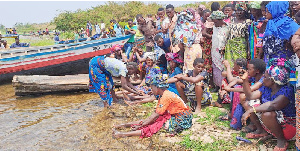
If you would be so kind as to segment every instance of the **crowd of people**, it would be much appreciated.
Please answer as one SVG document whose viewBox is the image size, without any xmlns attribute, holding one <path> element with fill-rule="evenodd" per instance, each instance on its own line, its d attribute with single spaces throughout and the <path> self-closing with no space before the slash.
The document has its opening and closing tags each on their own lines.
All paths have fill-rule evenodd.
<svg viewBox="0 0 300 151">
<path fill-rule="evenodd" d="M 293 1 L 265 1 L 243 2 L 231 2 L 221 8 L 219 3 L 213 2 L 209 11 L 203 4 L 196 9 L 191 8 L 175 13 L 174 6 L 170 4 L 163 8 L 159 8 L 157 12 L 157 18 L 152 19 L 150 15 L 143 17 L 140 13 L 136 17 L 137 25 L 133 25 L 133 20 L 128 20 L 128 25 L 122 33 L 133 35 L 124 46 L 114 45 L 111 49 L 111 54 L 106 56 L 98 56 L 91 59 L 89 68 L 90 92 L 98 93 L 106 108 L 121 97 L 129 105 L 133 105 L 158 100 L 156 110 L 147 119 L 114 126 L 113 131 L 114 137 L 140 136 L 142 138 L 151 136 L 162 128 L 164 128 L 173 134 L 179 133 L 183 130 L 192 127 L 192 114 L 199 113 L 203 105 L 211 105 L 222 108 L 224 104 L 230 104 L 230 112 L 219 119 L 224 120 L 231 120 L 230 125 L 233 129 L 240 130 L 246 133 L 246 138 L 253 139 L 265 137 L 272 135 L 278 139 L 274 151 L 287 150 L 289 140 L 296 137 L 296 148 L 300 148 L 300 105 L 300 84 L 297 79 L 300 51 L 300 35 L 298 15 L 300 8 L 299 2 Z M 145 40 L 145 51 L 141 48 L 133 45 L 136 32 L 141 32 Z M 122 92 L 115 92 L 112 76 L 121 76 Z M 121 132 L 116 129 L 121 127 L 132 127 L 132 132 Z M 218 100 L 212 100 L 211 92 L 218 92 Z M 130 83 L 134 81 L 140 81 L 139 85 L 135 86 Z M 116 36 L 120 33 L 115 31 Z"/>
</svg>

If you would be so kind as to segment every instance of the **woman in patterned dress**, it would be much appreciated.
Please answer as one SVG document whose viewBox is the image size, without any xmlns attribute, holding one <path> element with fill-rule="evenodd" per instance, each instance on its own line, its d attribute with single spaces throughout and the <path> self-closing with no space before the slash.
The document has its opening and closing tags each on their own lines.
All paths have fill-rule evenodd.
<svg viewBox="0 0 300 151">
<path fill-rule="evenodd" d="M 231 24 L 229 24 L 230 31 L 229 36 L 229 38 L 225 48 L 225 59 L 229 61 L 229 62 L 232 68 L 235 60 L 239 58 L 247 58 L 247 46 L 248 38 L 248 26 L 249 26 L 251 22 L 248 18 L 247 20 L 246 17 L 247 9 L 246 4 L 238 3 L 240 4 L 236 4 L 236 18 L 234 18 Z"/>
</svg>

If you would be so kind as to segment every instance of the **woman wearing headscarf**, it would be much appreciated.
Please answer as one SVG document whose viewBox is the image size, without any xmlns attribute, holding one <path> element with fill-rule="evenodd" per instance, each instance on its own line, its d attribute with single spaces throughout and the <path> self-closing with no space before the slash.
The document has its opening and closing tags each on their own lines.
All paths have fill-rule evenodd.
<svg viewBox="0 0 300 151">
<path fill-rule="evenodd" d="M 273 1 L 266 5 L 266 18 L 269 20 L 267 24 L 263 39 L 263 48 L 264 54 L 266 57 L 266 61 L 267 61 L 273 58 L 280 58 L 288 60 L 294 65 L 295 64 L 293 59 L 295 54 L 292 50 L 291 43 L 291 39 L 294 34 L 298 31 L 299 31 L 299 25 L 291 18 L 285 15 L 289 7 L 289 3 L 286 1 Z M 291 73 L 290 75 L 290 79 L 289 79 L 294 87 L 296 84 L 296 77 L 295 73 Z"/>
<path fill-rule="evenodd" d="M 265 19 L 263 16 L 260 5 L 261 3 L 261 1 L 254 1 L 249 4 L 251 14 L 251 18 L 252 22 L 249 26 L 248 33 L 249 31 L 249 44 L 248 59 L 250 60 L 257 57 L 258 54 L 257 50 L 256 46 L 257 48 L 258 34 L 260 29 Z"/>
<path fill-rule="evenodd" d="M 179 58 L 179 54 L 175 53 L 167 53 L 166 56 L 167 62 L 168 60 L 169 73 L 169 77 L 168 81 L 169 85 L 169 89 L 168 90 L 177 94 L 178 96 L 179 94 L 178 92 L 175 84 L 176 80 L 173 81 L 171 80 L 170 79 L 175 76 L 179 74 L 182 74 L 182 70 L 179 66 L 184 62 Z"/>
<path fill-rule="evenodd" d="M 110 56 L 111 58 L 115 58 L 121 61 L 125 62 L 129 61 L 128 60 L 125 54 L 125 53 L 122 52 L 122 46 L 118 44 L 114 45 L 113 45 L 111 49 L 111 53 Z"/>
<path fill-rule="evenodd" d="M 248 80 L 248 73 L 246 73 L 242 76 L 243 84 L 243 89 L 248 100 L 252 100 L 248 103 L 252 107 L 244 113 L 242 117 L 242 121 L 245 126 L 247 118 L 251 117 L 250 118 L 257 128 L 256 132 L 249 133 L 245 136 L 248 138 L 258 138 L 266 136 L 270 133 L 277 138 L 277 144 L 274 149 L 274 151 L 285 151 L 288 146 L 287 140 L 291 139 L 295 136 L 296 132 L 296 118 L 295 101 L 294 88 L 290 84 L 289 77 L 290 79 L 290 73 L 294 73 L 295 71 L 293 64 L 285 59 L 275 59 L 270 60 L 266 71 L 264 76 L 263 85 L 260 89 L 255 91 L 251 92 L 250 88 L 250 84 Z"/>
<path fill-rule="evenodd" d="M 223 67 L 224 53 L 225 49 L 225 45 L 227 41 L 229 33 L 229 29 L 228 25 L 222 20 L 227 16 L 221 11 L 214 11 L 211 15 L 210 17 L 213 21 L 214 22 L 212 39 L 212 47 L 211 54 L 212 58 L 213 76 L 213 80 L 216 86 L 217 86 L 220 88 L 222 84 L 222 79 L 223 79 L 222 75 Z"/>
<path fill-rule="evenodd" d="M 112 76 L 117 77 L 121 77 L 121 82 L 122 88 L 132 93 L 134 93 L 138 95 L 142 95 L 130 82 L 129 77 L 137 72 L 137 64 L 133 62 L 130 62 L 125 65 L 125 63 L 115 58 L 106 57 L 102 56 L 97 56 L 93 58 L 92 58 L 89 63 L 89 92 L 93 92 L 99 94 L 100 98 L 104 103 L 105 108 L 106 107 L 111 105 L 113 101 L 117 101 L 117 100 L 114 89 L 114 85 L 113 81 Z"/>
<path fill-rule="evenodd" d="M 114 126 L 113 131 L 113 136 L 118 138 L 121 137 L 140 136 L 140 138 L 149 137 L 158 132 L 169 119 L 169 126 L 167 129 L 170 133 L 174 134 L 179 133 L 186 129 L 190 128 L 192 125 L 192 120 L 193 116 L 189 108 L 180 97 L 171 91 L 167 90 L 169 85 L 166 81 L 167 81 L 167 76 L 160 74 L 158 74 L 151 77 L 150 84 L 154 94 L 159 96 L 158 105 L 157 103 L 156 109 L 147 119 L 119 125 Z M 114 130 L 122 127 L 131 127 L 134 131 L 126 132 L 121 132 Z"/>
<path fill-rule="evenodd" d="M 236 6 L 236 17 L 233 19 L 231 24 L 229 24 L 230 31 L 229 34 L 228 41 L 225 48 L 225 59 L 230 63 L 231 67 L 232 68 L 236 59 L 241 58 L 247 59 L 247 54 L 248 48 L 247 50 L 248 44 L 248 27 L 251 23 L 250 19 L 247 19 L 246 17 L 248 10 L 246 3 L 242 2 L 239 2 Z"/>
</svg>

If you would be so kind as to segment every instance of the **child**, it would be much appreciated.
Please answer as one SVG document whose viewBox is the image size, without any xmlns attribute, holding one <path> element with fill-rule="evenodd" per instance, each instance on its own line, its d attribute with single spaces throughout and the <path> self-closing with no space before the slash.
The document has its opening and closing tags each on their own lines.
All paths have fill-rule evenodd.
<svg viewBox="0 0 300 151">
<path fill-rule="evenodd" d="M 234 10 L 234 6 L 232 4 L 228 4 L 224 6 L 222 10 L 225 15 L 227 15 L 227 16 L 223 21 L 227 23 L 228 24 L 229 24 L 233 21 L 234 17 L 232 15 Z"/>
<path fill-rule="evenodd" d="M 170 119 L 169 124 L 168 131 L 172 133 L 179 133 L 185 129 L 191 128 L 192 122 L 193 117 L 191 112 L 188 107 L 179 96 L 174 93 L 167 90 L 168 86 L 166 76 L 165 78 L 162 74 L 158 74 L 153 76 L 149 82 L 154 95 L 159 95 L 160 97 L 155 112 L 151 114 L 151 116 L 144 120 L 141 120 L 125 124 L 116 125 L 113 129 L 113 136 L 117 138 L 122 137 L 136 136 L 140 136 L 140 138 L 149 137 L 158 132 L 165 122 Z M 132 127 L 133 131 L 129 132 L 119 132 L 114 129 L 123 127 Z"/>
<path fill-rule="evenodd" d="M 242 58 L 239 58 L 235 60 L 234 65 L 232 70 L 231 70 L 229 61 L 225 60 L 223 62 L 224 66 L 228 69 L 222 73 L 223 77 L 227 77 L 222 80 L 222 86 L 220 90 L 219 91 L 218 99 L 217 101 L 212 103 L 213 106 L 219 107 L 223 107 L 222 104 L 229 103 L 231 102 L 231 99 L 229 95 L 229 92 L 224 89 L 228 84 L 234 80 L 235 80 L 235 77 L 243 75 L 241 73 L 241 72 L 243 69 L 245 70 L 247 66 L 247 62 L 246 59 Z M 228 120 L 228 117 L 227 118 Z"/>
<path fill-rule="evenodd" d="M 177 78 L 177 80 L 183 80 L 182 82 L 180 81 L 176 82 L 176 87 L 182 99 L 186 102 L 188 102 L 187 97 L 187 95 L 196 95 L 197 104 L 195 108 L 194 103 L 195 102 L 191 102 L 191 105 L 194 111 L 197 113 L 201 111 L 201 103 L 205 104 L 210 102 L 212 98 L 209 92 L 208 91 L 208 74 L 205 69 L 204 66 L 204 60 L 201 58 L 196 58 L 193 63 L 194 68 L 193 70 L 189 70 L 187 74 L 184 75 L 182 74 L 177 75 L 173 78 Z"/>
</svg>

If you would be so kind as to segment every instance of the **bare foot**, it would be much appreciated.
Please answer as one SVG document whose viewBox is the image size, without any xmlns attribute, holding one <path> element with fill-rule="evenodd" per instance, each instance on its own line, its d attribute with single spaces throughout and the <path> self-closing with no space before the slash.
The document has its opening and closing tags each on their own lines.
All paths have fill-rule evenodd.
<svg viewBox="0 0 300 151">
<path fill-rule="evenodd" d="M 105 108 L 110 106 L 109 105 L 107 102 L 103 102 L 103 104 Z"/>
<path fill-rule="evenodd" d="M 112 134 L 114 138 L 118 138 L 127 137 L 125 135 L 120 132 L 116 131 L 113 127 L 112 131 L 114 132 Z"/>
<path fill-rule="evenodd" d="M 201 108 L 196 108 L 194 114 L 197 114 L 201 112 Z"/>
<path fill-rule="evenodd" d="M 126 127 L 126 125 L 124 124 L 121 124 L 117 125 L 113 125 L 113 128 L 118 129 L 119 128 Z"/>
</svg>

